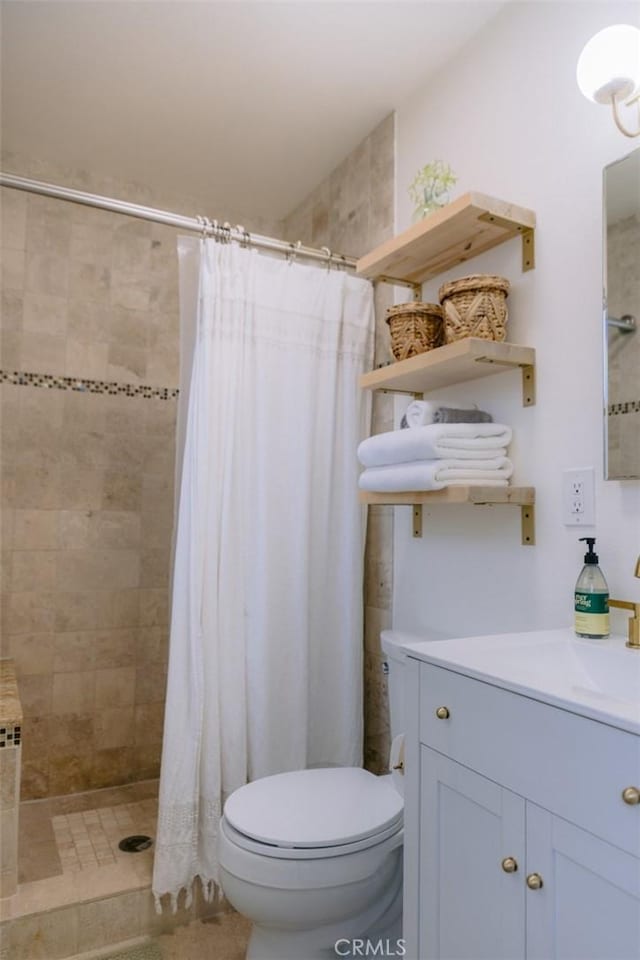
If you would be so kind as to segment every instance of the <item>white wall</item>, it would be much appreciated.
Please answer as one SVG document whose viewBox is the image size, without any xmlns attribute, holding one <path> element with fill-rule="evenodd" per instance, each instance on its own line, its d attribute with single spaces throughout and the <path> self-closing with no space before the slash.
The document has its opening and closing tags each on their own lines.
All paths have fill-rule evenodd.
<svg viewBox="0 0 640 960">
<path fill-rule="evenodd" d="M 516 466 L 515 484 L 537 487 L 536 547 L 521 546 L 519 509 L 508 507 L 432 507 L 425 511 L 423 540 L 412 539 L 410 508 L 396 508 L 394 626 L 419 632 L 428 626 L 463 634 L 550 627 L 572 622 L 573 587 L 581 566 L 584 545 L 576 541 L 594 530 L 563 526 L 561 511 L 561 470 L 594 465 L 596 476 L 596 532 L 601 563 L 612 595 L 640 599 L 640 582 L 632 577 L 632 566 L 640 550 L 640 481 L 604 481 L 602 448 L 601 221 L 602 167 L 637 146 L 617 132 L 606 108 L 588 103 L 576 87 L 575 66 L 583 45 L 599 29 L 616 22 L 638 22 L 638 3 L 512 3 L 468 45 L 461 56 L 397 110 L 397 231 L 409 226 L 412 206 L 405 190 L 418 168 L 437 157 L 448 161 L 460 177 L 454 195 L 473 188 L 537 211 L 536 270 L 523 274 L 520 268 L 520 244 L 515 240 L 424 286 L 424 300 L 436 299 L 440 282 L 472 272 L 498 273 L 511 278 L 509 340 L 537 348 L 538 403 L 532 408 L 522 408 L 519 372 L 509 372 L 437 394 L 452 399 L 472 399 L 515 430 L 511 454 Z M 611 621 L 620 632 L 626 631 L 625 617 L 615 613 Z"/>
</svg>

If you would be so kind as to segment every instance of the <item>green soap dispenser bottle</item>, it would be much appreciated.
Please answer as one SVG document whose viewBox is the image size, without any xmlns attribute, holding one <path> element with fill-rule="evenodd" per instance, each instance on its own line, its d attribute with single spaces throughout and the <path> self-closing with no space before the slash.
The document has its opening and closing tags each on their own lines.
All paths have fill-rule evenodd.
<svg viewBox="0 0 640 960">
<path fill-rule="evenodd" d="M 581 542 L 587 541 L 588 549 L 584 557 L 584 566 L 577 581 L 575 589 L 575 632 L 578 637 L 593 639 L 606 639 L 609 635 L 609 593 L 607 583 L 598 564 L 598 555 L 594 552 L 595 538 L 587 537 L 579 538 Z"/>
</svg>

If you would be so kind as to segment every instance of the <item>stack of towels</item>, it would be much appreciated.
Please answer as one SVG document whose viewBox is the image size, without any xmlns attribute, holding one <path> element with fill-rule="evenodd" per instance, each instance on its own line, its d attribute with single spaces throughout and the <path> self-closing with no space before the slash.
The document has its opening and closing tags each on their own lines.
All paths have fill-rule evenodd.
<svg viewBox="0 0 640 960">
<path fill-rule="evenodd" d="M 505 454 L 513 434 L 510 427 L 492 422 L 491 415 L 476 409 L 468 410 L 445 406 L 436 402 L 415 401 L 408 406 L 401 429 L 374 436 L 362 442 L 358 449 L 358 459 L 365 468 L 359 479 L 359 488 L 373 492 L 393 492 L 438 490 L 448 486 L 507 486 L 514 467 Z"/>
</svg>

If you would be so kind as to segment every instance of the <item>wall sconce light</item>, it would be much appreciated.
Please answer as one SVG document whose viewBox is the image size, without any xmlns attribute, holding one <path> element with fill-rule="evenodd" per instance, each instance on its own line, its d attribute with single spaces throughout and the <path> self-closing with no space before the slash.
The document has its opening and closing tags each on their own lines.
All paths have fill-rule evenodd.
<svg viewBox="0 0 640 960">
<path fill-rule="evenodd" d="M 640 29 L 630 25 L 619 24 L 604 29 L 592 37 L 582 51 L 577 64 L 577 80 L 579 88 L 585 97 L 593 102 L 611 105 L 616 126 L 627 137 L 640 137 L 640 123 L 637 131 L 630 131 L 623 124 L 619 115 L 619 102 L 624 101 L 626 106 L 637 103 L 640 120 Z"/>
</svg>

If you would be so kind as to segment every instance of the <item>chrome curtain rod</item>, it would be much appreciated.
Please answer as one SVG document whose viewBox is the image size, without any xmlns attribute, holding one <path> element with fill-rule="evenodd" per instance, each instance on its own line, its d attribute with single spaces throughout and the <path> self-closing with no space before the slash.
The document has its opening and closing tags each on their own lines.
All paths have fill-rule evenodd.
<svg viewBox="0 0 640 960">
<path fill-rule="evenodd" d="M 233 240 L 294 258 L 299 257 L 355 270 L 357 259 L 332 252 L 326 247 L 321 249 L 306 247 L 299 242 L 292 243 L 248 232 L 241 226 L 232 227 L 226 223 L 222 225 L 205 217 L 189 217 L 52 184 L 0 172 L 0 185 L 73 202 L 175 227 L 220 240 Z"/>
</svg>

